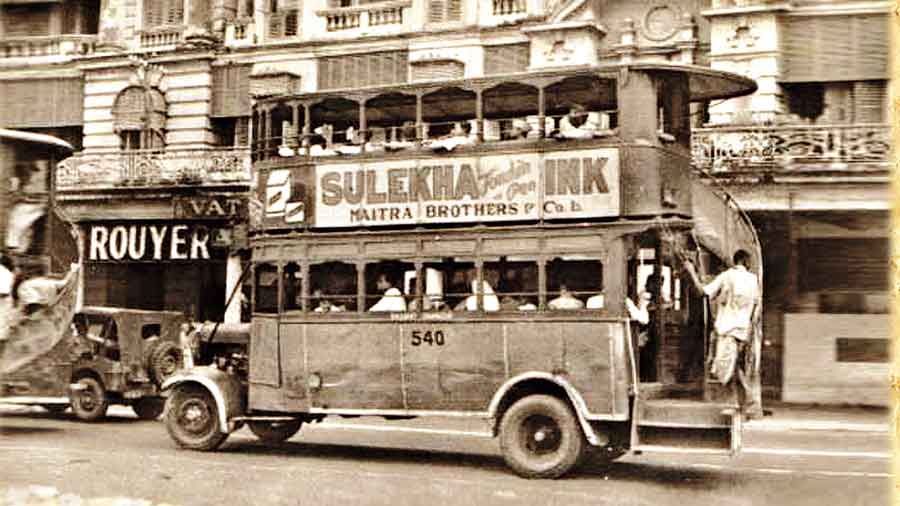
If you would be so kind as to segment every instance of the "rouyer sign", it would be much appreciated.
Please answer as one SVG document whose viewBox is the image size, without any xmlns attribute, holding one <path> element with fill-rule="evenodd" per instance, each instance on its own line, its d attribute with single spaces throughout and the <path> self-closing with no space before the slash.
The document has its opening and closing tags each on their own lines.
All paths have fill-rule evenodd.
<svg viewBox="0 0 900 506">
<path fill-rule="evenodd" d="M 133 222 L 131 223 L 95 223 L 85 224 L 87 256 L 88 261 L 120 261 L 143 262 L 207 260 L 217 255 L 211 240 L 213 230 L 206 226 L 181 222 Z"/>
<path fill-rule="evenodd" d="M 267 174 L 264 199 L 266 221 L 270 224 L 305 225 L 329 228 L 418 224 L 467 223 L 616 216 L 620 213 L 619 158 L 617 149 L 605 149 L 475 157 L 446 157 L 349 164 L 322 164 L 315 167 L 314 206 L 312 214 L 306 212 L 305 189 L 292 180 L 290 169 L 273 170 Z"/>
</svg>

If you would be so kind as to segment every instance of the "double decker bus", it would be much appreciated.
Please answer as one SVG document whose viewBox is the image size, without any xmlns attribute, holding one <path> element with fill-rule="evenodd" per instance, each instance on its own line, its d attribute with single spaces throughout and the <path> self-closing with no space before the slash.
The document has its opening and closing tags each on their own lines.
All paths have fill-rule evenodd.
<svg viewBox="0 0 900 506">
<path fill-rule="evenodd" d="M 753 227 L 732 203 L 693 175 L 690 154 L 690 104 L 748 94 L 757 88 L 753 80 L 693 65 L 637 64 L 570 68 L 483 78 L 281 96 L 259 101 L 253 110 L 253 152 L 258 201 L 251 215 L 251 325 L 247 353 L 230 353 L 168 380 L 167 431 L 180 447 L 212 451 L 244 423 L 263 440 L 277 443 L 293 436 L 304 424 L 330 417 L 378 416 L 390 420 L 417 417 L 474 417 L 487 419 L 509 466 L 522 477 L 555 478 L 571 470 L 586 454 L 608 462 L 630 451 L 677 449 L 727 453 L 739 451 L 743 412 L 727 386 L 715 383 L 707 362 L 710 319 L 707 305 L 682 275 L 681 262 L 689 257 L 707 273 L 717 272 L 738 247 L 752 253 L 755 268 L 762 264 Z M 646 319 L 629 313 L 627 299 L 638 304 Z"/>
<path fill-rule="evenodd" d="M 67 408 L 71 367 L 69 347 L 65 341 L 78 303 L 81 260 L 78 233 L 72 224 L 61 215 L 56 205 L 55 178 L 55 165 L 73 153 L 71 144 L 52 136 L 24 131 L 0 129 L 0 235 L 5 269 L 14 270 L 16 280 L 10 293 L 0 294 L 0 403 L 39 404 L 54 412 Z"/>
</svg>

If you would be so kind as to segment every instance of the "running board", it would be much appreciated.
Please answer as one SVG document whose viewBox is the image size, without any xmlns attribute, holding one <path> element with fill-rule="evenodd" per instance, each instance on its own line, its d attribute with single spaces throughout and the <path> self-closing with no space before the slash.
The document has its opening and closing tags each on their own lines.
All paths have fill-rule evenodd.
<svg viewBox="0 0 900 506">
<path fill-rule="evenodd" d="M 741 450 L 742 413 L 732 405 L 680 399 L 652 399 L 640 401 L 636 408 L 636 422 L 633 434 L 635 451 L 660 451 L 690 453 L 715 453 L 732 455 Z"/>
</svg>

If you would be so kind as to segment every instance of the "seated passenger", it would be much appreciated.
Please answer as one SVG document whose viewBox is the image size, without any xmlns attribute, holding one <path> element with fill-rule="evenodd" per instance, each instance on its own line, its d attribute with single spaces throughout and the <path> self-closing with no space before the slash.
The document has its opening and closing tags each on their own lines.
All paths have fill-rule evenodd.
<svg viewBox="0 0 900 506">
<path fill-rule="evenodd" d="M 524 119 L 514 119 L 510 130 L 508 138 L 511 140 L 527 139 L 530 132 L 532 128 L 530 124 Z"/>
<path fill-rule="evenodd" d="M 313 293 L 313 299 L 318 301 L 316 306 L 313 311 L 317 313 L 334 312 L 342 312 L 346 311 L 346 307 L 340 304 L 336 304 L 324 298 L 322 291 L 317 289 Z"/>
<path fill-rule="evenodd" d="M 416 130 L 416 125 L 411 121 L 406 121 L 399 129 L 395 127 L 392 130 L 392 138 L 383 144 L 386 150 L 397 150 L 406 149 L 414 147 L 417 139 Z"/>
<path fill-rule="evenodd" d="M 450 133 L 435 140 L 428 145 L 434 150 L 440 150 L 451 151 L 460 146 L 473 143 L 473 139 L 469 134 L 471 130 L 471 124 L 460 122 L 455 122 L 453 128 Z"/>
<path fill-rule="evenodd" d="M 587 120 L 589 116 L 582 105 L 577 104 L 570 107 L 569 113 L 560 120 L 560 124 L 558 137 L 569 139 L 589 139 L 594 137 L 597 132 L 598 125 Z"/>
<path fill-rule="evenodd" d="M 482 281 L 483 307 L 484 311 L 489 312 L 500 311 L 500 301 L 490 285 L 487 281 Z M 477 293 L 478 280 L 473 280 L 471 285 L 473 294 L 468 297 L 453 309 L 459 311 L 463 310 L 470 311 L 475 311 L 478 309 L 477 304 Z"/>
<path fill-rule="evenodd" d="M 393 285 L 396 284 L 385 274 L 380 274 L 377 279 L 376 285 L 378 289 L 384 292 L 382 298 L 368 310 L 371 312 L 402 312 L 407 311 L 407 305 L 401 291 Z"/>
<path fill-rule="evenodd" d="M 560 295 L 548 303 L 548 308 L 555 310 L 569 310 L 584 309 L 584 303 L 573 295 L 568 289 L 566 285 L 560 285 Z"/>
<path fill-rule="evenodd" d="M 586 309 L 603 309 L 605 306 L 605 297 L 603 293 L 599 293 L 587 299 L 586 304 Z"/>
</svg>

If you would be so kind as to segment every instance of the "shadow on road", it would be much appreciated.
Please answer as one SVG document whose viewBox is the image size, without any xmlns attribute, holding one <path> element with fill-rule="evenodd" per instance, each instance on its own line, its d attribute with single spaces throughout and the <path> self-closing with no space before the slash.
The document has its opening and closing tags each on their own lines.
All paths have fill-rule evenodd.
<svg viewBox="0 0 900 506">
<path fill-rule="evenodd" d="M 36 434 L 45 433 L 58 432 L 64 429 L 53 427 L 45 427 L 23 426 L 12 426 L 0 425 L 0 434 L 13 436 L 18 435 Z"/>
<path fill-rule="evenodd" d="M 313 458 L 381 464 L 426 464 L 430 466 L 461 467 L 477 470 L 486 470 L 509 476 L 512 472 L 500 456 L 477 453 L 469 453 L 448 451 L 318 443 L 288 442 L 277 445 L 268 445 L 255 441 L 241 441 L 228 444 L 219 451 L 228 453 L 270 457 L 303 458 Z M 597 461 L 587 461 L 562 480 L 614 480 L 618 482 L 651 483 L 678 489 L 693 490 L 717 490 L 727 480 L 729 491 L 740 478 L 721 470 L 704 470 L 637 462 L 614 462 L 610 464 Z"/>
<path fill-rule="evenodd" d="M 71 412 L 59 413 L 54 413 L 42 411 L 24 411 L 20 412 L 4 413 L 0 416 L 4 419 L 25 419 L 48 420 L 70 422 L 84 424 L 90 423 L 91 425 L 106 424 L 137 423 L 142 421 L 134 417 L 108 416 L 95 422 L 87 422 L 80 420 Z"/>
</svg>

